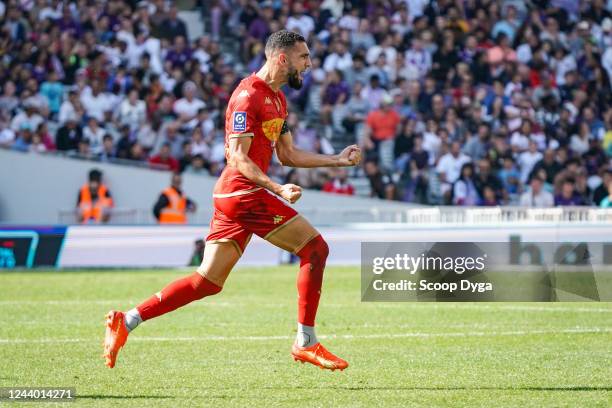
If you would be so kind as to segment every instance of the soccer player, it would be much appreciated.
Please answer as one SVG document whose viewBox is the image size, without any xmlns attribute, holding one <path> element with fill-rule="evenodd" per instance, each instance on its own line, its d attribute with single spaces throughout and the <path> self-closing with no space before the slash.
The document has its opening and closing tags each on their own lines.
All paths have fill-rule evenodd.
<svg viewBox="0 0 612 408">
<path fill-rule="evenodd" d="M 344 369 L 349 365 L 346 361 L 334 355 L 318 342 L 315 332 L 315 319 L 320 297 L 324 269 L 328 252 L 328 246 L 317 230 L 304 218 L 280 199 L 294 204 L 302 195 L 301 187 L 293 184 L 278 185 L 266 175 L 274 149 L 282 164 L 294 167 L 340 167 L 357 165 L 361 158 L 361 150 L 355 145 L 348 146 L 339 155 L 323 155 L 299 150 L 293 145 L 291 133 L 287 126 L 287 104 L 281 86 L 286 84 L 295 89 L 301 88 L 304 72 L 312 65 L 305 38 L 296 33 L 283 30 L 271 34 L 265 46 L 266 63 L 259 71 L 242 80 L 234 91 L 228 104 L 225 120 L 227 165 L 216 184 L 213 192 L 214 212 L 206 242 L 202 263 L 195 273 L 173 282 L 129 312 L 111 311 L 106 315 L 106 332 L 104 344 L 104 356 L 108 367 L 114 367 L 118 353 L 127 340 L 128 334 L 142 322 L 172 311 L 189 303 L 220 292 L 226 279 L 247 245 L 253 233 L 281 248 L 297 255 L 300 259 L 300 268 L 297 280 L 298 298 L 298 333 L 291 350 L 294 360 L 309 363 L 327 369 Z"/>
</svg>

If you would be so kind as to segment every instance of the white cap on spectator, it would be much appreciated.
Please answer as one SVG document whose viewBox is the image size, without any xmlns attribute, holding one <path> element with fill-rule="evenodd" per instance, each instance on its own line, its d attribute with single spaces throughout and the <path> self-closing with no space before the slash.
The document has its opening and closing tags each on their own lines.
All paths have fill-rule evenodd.
<svg viewBox="0 0 612 408">
<path fill-rule="evenodd" d="M 578 29 L 587 30 L 589 29 L 589 24 L 586 20 L 582 20 L 584 21 L 579 22 L 577 26 Z"/>
<path fill-rule="evenodd" d="M 197 85 L 192 81 L 187 81 L 183 86 L 183 92 L 190 90 L 194 91 L 197 90 Z"/>
<path fill-rule="evenodd" d="M 601 26 L 603 31 L 605 32 L 612 31 L 612 19 L 608 17 L 606 17 L 603 21 Z"/>
<path fill-rule="evenodd" d="M 77 116 L 76 114 L 71 112 L 72 113 L 68 113 L 65 118 L 65 122 L 76 122 L 78 121 Z"/>
<path fill-rule="evenodd" d="M 39 105 L 37 101 L 32 97 L 28 97 L 30 98 L 25 99 L 23 103 L 24 108 L 31 108 L 38 109 L 39 107 Z"/>
</svg>

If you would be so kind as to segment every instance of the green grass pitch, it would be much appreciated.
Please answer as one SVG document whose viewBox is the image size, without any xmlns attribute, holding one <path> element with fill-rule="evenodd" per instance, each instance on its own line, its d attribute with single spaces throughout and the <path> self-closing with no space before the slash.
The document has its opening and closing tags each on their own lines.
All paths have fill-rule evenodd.
<svg viewBox="0 0 612 408">
<path fill-rule="evenodd" d="M 77 401 L 63 406 L 94 406 L 183 407 L 190 406 L 287 407 L 382 407 L 386 406 L 511 407 L 604 407 L 612 405 L 612 303 L 361 303 L 358 268 L 327 267 L 317 327 L 325 345 L 352 364 L 345 372 L 331 372 L 294 362 L 288 353 L 295 333 L 296 301 L 295 279 L 297 266 L 269 268 L 237 268 L 230 276 L 222 293 L 146 323 L 133 332 L 114 369 L 105 368 L 102 358 L 103 316 L 110 308 L 128 309 L 187 271 L 61 271 L 0 273 L 0 386 L 43 386 L 76 387 Z M 45 406 L 27 403 L 22 406 Z"/>
</svg>

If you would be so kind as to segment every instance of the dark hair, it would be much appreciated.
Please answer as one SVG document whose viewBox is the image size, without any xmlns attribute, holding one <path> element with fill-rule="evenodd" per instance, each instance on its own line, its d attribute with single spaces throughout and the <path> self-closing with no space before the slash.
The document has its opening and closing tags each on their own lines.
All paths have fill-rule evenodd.
<svg viewBox="0 0 612 408">
<path fill-rule="evenodd" d="M 306 42 L 305 38 L 301 35 L 295 32 L 290 31 L 286 30 L 281 30 L 271 34 L 268 38 L 265 47 L 265 54 L 270 55 L 273 51 L 280 50 L 285 50 L 293 46 L 298 42 Z"/>
<path fill-rule="evenodd" d="M 564 181 L 563 179 L 563 184 L 573 184 L 571 185 L 575 184 L 575 179 L 571 177 L 567 177 Z"/>
<path fill-rule="evenodd" d="M 96 169 L 92 169 L 89 173 L 89 181 L 95 181 L 99 182 L 101 181 L 102 173 L 100 170 Z"/>
<path fill-rule="evenodd" d="M 459 179 L 466 181 L 465 180 L 463 174 L 464 170 L 467 168 L 469 168 L 471 172 L 471 177 L 475 177 L 474 176 L 475 173 L 473 164 L 470 162 L 468 162 L 463 164 L 460 171 L 460 175 Z"/>
</svg>

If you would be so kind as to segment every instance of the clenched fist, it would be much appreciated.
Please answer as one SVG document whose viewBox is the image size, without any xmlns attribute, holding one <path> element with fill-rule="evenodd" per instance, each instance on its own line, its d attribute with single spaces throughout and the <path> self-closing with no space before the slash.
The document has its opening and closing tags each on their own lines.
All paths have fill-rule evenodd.
<svg viewBox="0 0 612 408">
<path fill-rule="evenodd" d="M 300 198 L 302 194 L 302 188 L 294 184 L 285 184 L 281 186 L 281 189 L 278 194 L 287 201 L 292 204 L 296 202 Z"/>
<path fill-rule="evenodd" d="M 338 166 L 341 167 L 354 166 L 358 165 L 361 161 L 361 149 L 356 145 L 347 146 L 337 157 L 338 159 Z"/>
</svg>

